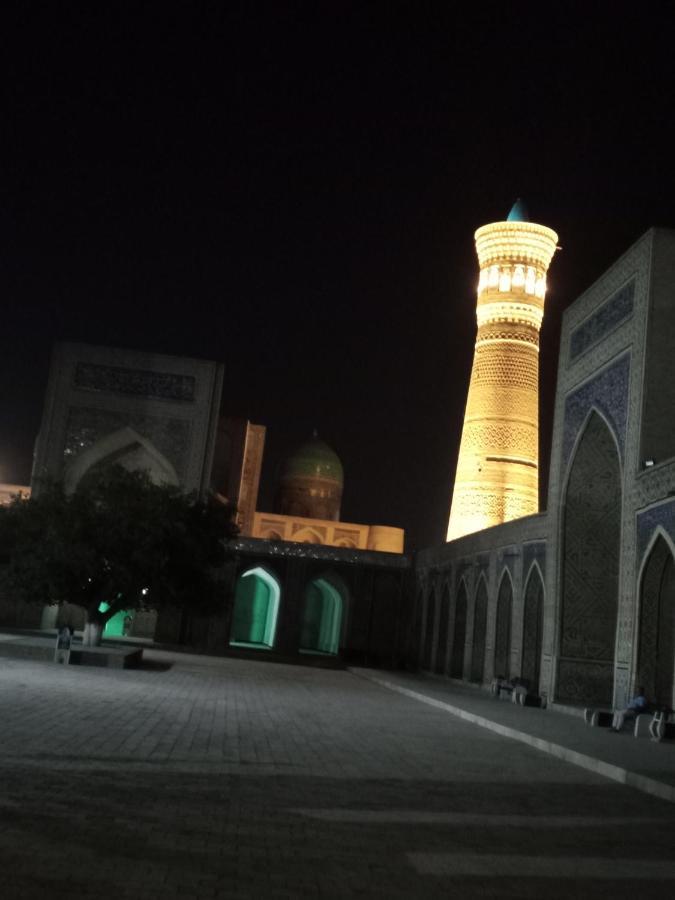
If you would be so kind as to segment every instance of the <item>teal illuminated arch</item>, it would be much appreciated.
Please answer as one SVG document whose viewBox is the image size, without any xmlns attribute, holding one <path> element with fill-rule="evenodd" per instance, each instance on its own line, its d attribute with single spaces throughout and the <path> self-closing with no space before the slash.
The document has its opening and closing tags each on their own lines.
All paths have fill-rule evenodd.
<svg viewBox="0 0 675 900">
<path fill-rule="evenodd" d="M 121 610 L 114 615 L 106 622 L 102 636 L 107 638 L 128 636 L 133 622 L 134 614 L 134 610 Z M 106 601 L 102 601 L 98 608 L 100 613 L 105 613 L 109 610 L 110 606 Z"/>
<path fill-rule="evenodd" d="M 305 602 L 303 614 L 300 645 L 300 651 L 337 655 L 339 649 L 344 603 L 343 592 L 337 583 L 325 577 L 312 579 L 305 591 Z"/>
<path fill-rule="evenodd" d="M 236 586 L 232 631 L 230 644 L 268 648 L 273 648 L 281 593 L 279 584 L 275 577 L 261 567 L 256 567 L 245 572 L 240 576 Z"/>
</svg>

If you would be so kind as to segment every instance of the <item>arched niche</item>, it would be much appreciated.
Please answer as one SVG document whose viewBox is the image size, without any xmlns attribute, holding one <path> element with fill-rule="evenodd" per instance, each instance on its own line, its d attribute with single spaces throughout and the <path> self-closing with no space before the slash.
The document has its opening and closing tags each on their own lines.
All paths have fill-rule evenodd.
<svg viewBox="0 0 675 900">
<path fill-rule="evenodd" d="M 445 662 L 447 651 L 447 645 L 450 607 L 450 593 L 447 584 L 441 593 L 438 635 L 436 654 L 435 667 L 436 674 L 444 674 L 445 670 Z"/>
<path fill-rule="evenodd" d="M 272 648 L 274 644 L 281 592 L 279 583 L 275 576 L 262 567 L 255 567 L 244 572 L 240 575 L 236 585 L 233 618 L 230 644 L 262 648 Z"/>
<path fill-rule="evenodd" d="M 305 588 L 300 644 L 300 651 L 336 655 L 339 650 L 341 633 L 347 590 L 342 580 L 332 573 L 327 573 L 319 577 L 312 579 Z"/>
<path fill-rule="evenodd" d="M 617 622 L 621 509 L 622 492 L 620 459 L 613 435 L 605 420 L 594 410 L 589 416 L 575 452 L 566 486 L 562 526 L 562 594 L 560 610 L 560 640 L 556 697 L 559 701 L 588 705 L 604 705 L 612 702 L 616 627 Z"/>
<path fill-rule="evenodd" d="M 658 535 L 649 552 L 642 571 L 640 586 L 640 602 L 636 685 L 644 686 L 647 698 L 659 705 L 672 707 L 674 702 L 675 658 L 675 567 L 672 549 L 662 535 Z"/>
<path fill-rule="evenodd" d="M 511 630 L 513 595 L 513 588 L 509 573 L 505 570 L 501 579 L 498 593 L 496 615 L 496 625 L 494 659 L 494 676 L 509 679 L 511 675 L 510 667 L 511 649 Z"/>
<path fill-rule="evenodd" d="M 524 598 L 522 651 L 521 664 L 521 677 L 529 682 L 530 692 L 539 694 L 543 628 L 543 600 L 544 588 L 540 570 L 537 565 L 532 565 L 527 580 Z"/>
<path fill-rule="evenodd" d="M 66 469 L 64 477 L 64 487 L 67 493 L 72 493 L 85 476 L 97 470 L 113 464 L 120 465 L 131 471 L 145 470 L 154 484 L 179 485 L 179 478 L 172 464 L 151 442 L 130 427 L 124 427 L 99 439 L 90 447 L 78 454 Z"/>
<path fill-rule="evenodd" d="M 488 596 L 485 577 L 481 574 L 476 592 L 474 611 L 474 620 L 470 680 L 479 684 L 483 682 L 484 674 L 486 638 Z"/>
<path fill-rule="evenodd" d="M 436 611 L 436 590 L 434 584 L 428 589 L 426 609 L 426 622 L 424 642 L 424 654 L 422 667 L 426 670 L 431 670 L 434 646 L 433 642 Z"/>
<path fill-rule="evenodd" d="M 135 610 L 120 610 L 106 622 L 103 632 L 103 638 L 125 637 L 131 635 L 135 614 Z M 106 612 L 109 607 L 107 603 L 102 603 L 99 607 L 100 612 Z"/>
<path fill-rule="evenodd" d="M 293 541 L 312 544 L 321 544 L 322 540 L 319 534 L 310 528 L 305 528 L 295 533 L 292 538 Z"/>
<path fill-rule="evenodd" d="M 456 678 L 460 679 L 463 677 L 465 645 L 466 641 L 467 607 L 467 592 L 465 580 L 463 578 L 459 584 L 455 609 L 453 643 L 450 664 L 450 676 Z"/>
</svg>

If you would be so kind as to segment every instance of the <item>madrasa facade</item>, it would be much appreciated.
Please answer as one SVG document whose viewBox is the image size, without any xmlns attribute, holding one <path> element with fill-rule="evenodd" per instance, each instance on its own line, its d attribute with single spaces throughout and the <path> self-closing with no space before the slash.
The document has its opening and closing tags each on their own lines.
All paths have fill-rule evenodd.
<svg viewBox="0 0 675 900">
<path fill-rule="evenodd" d="M 227 566 L 227 598 L 221 615 L 196 618 L 178 610 L 136 612 L 130 627 L 111 619 L 108 634 L 152 638 L 213 653 L 256 654 L 262 659 L 403 666 L 485 687 L 496 678 L 524 680 L 531 695 L 562 706 L 621 704 L 639 683 L 655 702 L 675 706 L 675 357 L 671 345 L 675 324 L 675 232 L 652 228 L 563 314 L 546 512 L 537 512 L 538 458 L 538 334 L 544 310 L 547 270 L 556 249 L 555 231 L 529 222 L 517 204 L 507 220 L 479 228 L 476 236 L 480 273 L 477 308 L 477 337 L 447 543 L 406 555 L 400 528 L 342 522 L 340 508 L 343 474 L 339 457 L 316 435 L 309 438 L 283 467 L 273 513 L 256 509 L 265 433 L 263 427 L 221 416 L 222 366 L 212 362 L 65 343 L 55 349 L 35 457 L 33 490 L 45 475 L 60 478 L 72 490 L 87 471 L 112 463 L 148 470 L 154 479 L 236 502 L 240 529 Z M 46 608 L 41 625 L 51 628 L 74 610 Z M 0 619 L 26 622 L 27 611 L 14 609 L 5 597 Z"/>
</svg>

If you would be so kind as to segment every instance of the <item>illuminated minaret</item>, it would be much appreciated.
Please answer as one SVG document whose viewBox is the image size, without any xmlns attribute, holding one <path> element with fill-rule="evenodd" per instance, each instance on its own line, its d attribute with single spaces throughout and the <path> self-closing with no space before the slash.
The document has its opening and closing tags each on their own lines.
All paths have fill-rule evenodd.
<svg viewBox="0 0 675 900">
<path fill-rule="evenodd" d="M 447 536 L 448 540 L 517 518 L 538 512 L 538 424 L 539 332 L 543 317 L 546 285 L 546 273 L 557 245 L 558 235 L 547 227 L 529 222 L 523 204 L 518 199 L 505 221 L 485 225 L 476 231 L 475 239 L 480 269 L 477 302 L 477 332 L 474 358 L 467 400 Z"/>
</svg>

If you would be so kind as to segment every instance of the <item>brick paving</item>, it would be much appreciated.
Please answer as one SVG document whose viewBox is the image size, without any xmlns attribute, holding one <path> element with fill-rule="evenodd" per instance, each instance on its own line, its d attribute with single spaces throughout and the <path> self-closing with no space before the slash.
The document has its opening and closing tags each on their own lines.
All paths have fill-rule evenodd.
<svg viewBox="0 0 675 900">
<path fill-rule="evenodd" d="M 106 670 L 0 658 L 0 858 L 3 898 L 151 898 L 428 897 L 626 897 L 645 896 L 641 889 L 673 893 L 675 874 L 671 861 L 675 835 L 675 806 L 612 782 L 395 693 L 348 672 L 147 651 L 149 667 L 141 670 Z"/>
</svg>

